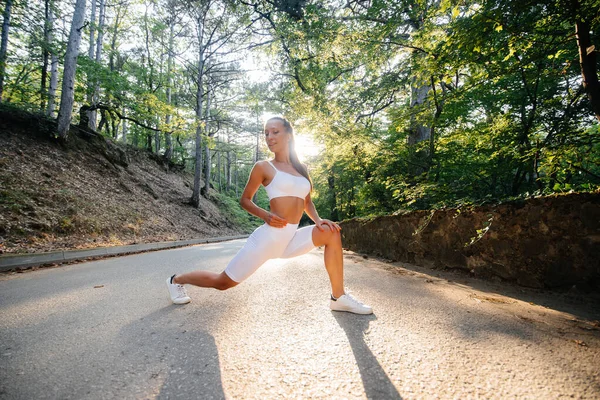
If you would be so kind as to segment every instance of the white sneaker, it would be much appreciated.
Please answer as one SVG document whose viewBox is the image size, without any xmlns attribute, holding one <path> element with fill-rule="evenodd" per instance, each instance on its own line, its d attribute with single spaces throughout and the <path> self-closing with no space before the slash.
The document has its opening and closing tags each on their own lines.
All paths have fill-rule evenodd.
<svg viewBox="0 0 600 400">
<path fill-rule="evenodd" d="M 168 277 L 166 281 L 171 299 L 174 304 L 184 304 L 188 303 L 192 300 L 188 295 L 183 285 L 171 283 L 172 277 Z"/>
<path fill-rule="evenodd" d="M 362 303 L 356 299 L 351 295 L 347 293 L 343 295 L 336 300 L 330 299 L 330 309 L 334 311 L 344 311 L 353 313 L 358 314 L 372 314 L 373 312 L 372 307 Z"/>
</svg>

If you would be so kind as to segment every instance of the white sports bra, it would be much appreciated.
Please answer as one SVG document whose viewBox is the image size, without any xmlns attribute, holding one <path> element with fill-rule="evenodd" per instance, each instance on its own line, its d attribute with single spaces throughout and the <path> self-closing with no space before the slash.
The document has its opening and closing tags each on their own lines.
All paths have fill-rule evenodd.
<svg viewBox="0 0 600 400">
<path fill-rule="evenodd" d="M 310 182 L 303 176 L 296 176 L 283 171 L 279 171 L 269 160 L 268 162 L 275 171 L 275 175 L 270 183 L 265 187 L 269 200 L 279 197 L 286 197 L 288 196 L 300 198 L 304 200 L 309 193 L 311 188 Z"/>
</svg>

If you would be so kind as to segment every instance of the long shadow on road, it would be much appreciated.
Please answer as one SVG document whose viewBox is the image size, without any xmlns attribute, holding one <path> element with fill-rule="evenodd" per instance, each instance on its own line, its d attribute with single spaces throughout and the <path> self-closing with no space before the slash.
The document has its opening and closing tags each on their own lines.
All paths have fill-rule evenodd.
<svg viewBox="0 0 600 400">
<path fill-rule="evenodd" d="M 473 276 L 467 272 L 456 269 L 434 269 L 401 262 L 383 263 L 385 269 L 396 272 L 409 271 L 424 275 L 424 277 L 434 279 L 438 278 L 445 280 L 454 285 L 508 297 L 529 303 L 538 305 L 558 311 L 567 313 L 584 320 L 600 320 L 600 307 L 594 306 L 600 302 L 600 292 L 592 290 L 582 291 L 574 287 L 570 290 L 563 289 L 539 289 L 520 286 L 513 282 L 500 281 L 493 278 L 486 279 Z M 350 256 L 351 259 L 356 257 Z"/>
<path fill-rule="evenodd" d="M 402 399 L 396 388 L 366 343 L 364 337 L 369 328 L 369 323 L 377 319 L 375 315 L 362 316 L 347 313 L 333 312 L 334 316 L 338 323 L 344 330 L 347 336 L 359 369 L 362 380 L 365 393 L 368 399 Z"/>
<path fill-rule="evenodd" d="M 144 387 L 143 393 L 137 393 L 159 398 L 178 398 L 225 399 L 222 383 L 218 351 L 213 335 L 198 327 L 204 326 L 199 318 L 182 307 L 168 306 L 143 317 L 123 328 L 121 332 L 123 339 L 123 352 L 129 361 L 139 362 L 143 364 L 142 370 L 135 375 L 140 379 L 136 386 Z"/>
</svg>

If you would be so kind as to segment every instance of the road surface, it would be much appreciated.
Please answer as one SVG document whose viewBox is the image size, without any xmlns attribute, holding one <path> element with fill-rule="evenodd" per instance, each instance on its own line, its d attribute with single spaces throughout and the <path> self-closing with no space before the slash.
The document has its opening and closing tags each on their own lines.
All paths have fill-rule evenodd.
<svg viewBox="0 0 600 400">
<path fill-rule="evenodd" d="M 512 398 L 547 399 L 566 397 L 600 399 L 600 308 L 595 297 L 541 292 L 475 280 L 460 274 L 433 271 L 402 264 L 392 264 L 346 253 L 346 284 L 357 297 L 374 307 L 375 315 L 365 316 L 331 312 L 328 308 L 329 287 L 322 260 L 322 248 L 292 260 L 271 260 L 243 284 L 227 292 L 188 287 L 192 302 L 181 307 L 170 304 L 165 283 L 167 276 L 201 268 L 220 272 L 245 241 L 241 240 L 101 260 L 33 271 L 0 275 L 0 399 L 316 399 L 424 399 Z"/>
</svg>

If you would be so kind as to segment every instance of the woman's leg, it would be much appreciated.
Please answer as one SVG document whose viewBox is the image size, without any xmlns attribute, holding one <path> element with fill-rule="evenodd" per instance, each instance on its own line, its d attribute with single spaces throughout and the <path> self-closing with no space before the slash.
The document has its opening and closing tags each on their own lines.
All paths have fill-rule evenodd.
<svg viewBox="0 0 600 400">
<path fill-rule="evenodd" d="M 296 231 L 292 239 L 282 254 L 281 258 L 292 258 L 307 253 L 315 247 L 325 245 L 325 251 L 324 258 L 326 269 L 328 273 L 331 285 L 331 293 L 333 297 L 330 302 L 330 309 L 333 311 L 344 311 L 359 314 L 371 314 L 373 311 L 371 307 L 362 303 L 349 294 L 345 293 L 344 284 L 343 255 L 342 250 L 341 236 L 338 230 L 332 230 L 327 226 L 325 226 L 323 232 L 314 226 L 302 228 Z"/>
<path fill-rule="evenodd" d="M 324 262 L 330 280 L 332 291 L 332 295 L 337 298 L 345 294 L 344 288 L 343 259 L 341 235 L 338 231 L 334 230 L 333 231 L 326 225 L 322 231 L 315 227 L 312 232 L 312 239 L 315 246 L 325 246 L 324 255 Z"/>
<path fill-rule="evenodd" d="M 181 285 L 188 284 L 194 285 L 199 287 L 212 288 L 223 290 L 229 289 L 236 286 L 251 275 L 265 262 L 270 259 L 278 257 L 293 236 L 295 231 L 295 227 L 290 225 L 289 227 L 279 229 L 270 227 L 266 225 L 263 225 L 254 231 L 245 244 L 228 264 L 225 270 L 221 273 L 199 270 L 180 275 L 176 275 L 173 279 L 173 283 Z"/>
<path fill-rule="evenodd" d="M 173 283 L 182 285 L 189 284 L 200 287 L 213 288 L 220 290 L 225 290 L 235 286 L 239 283 L 230 278 L 225 272 L 218 273 L 207 271 L 200 271 L 195 271 L 181 275 L 176 275 L 173 279 Z"/>
</svg>

